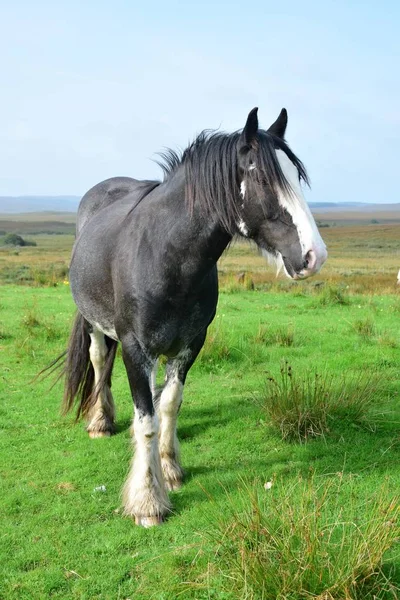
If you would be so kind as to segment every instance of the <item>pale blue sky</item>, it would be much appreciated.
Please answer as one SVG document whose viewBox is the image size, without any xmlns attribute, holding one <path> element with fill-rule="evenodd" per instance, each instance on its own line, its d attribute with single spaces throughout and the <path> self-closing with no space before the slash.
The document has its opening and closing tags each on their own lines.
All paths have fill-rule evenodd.
<svg viewBox="0 0 400 600">
<path fill-rule="evenodd" d="M 45 194 L 82 194 L 98 181 L 117 174 L 145 178 L 159 178 L 160 170 L 150 159 L 165 146 L 183 147 L 203 128 L 220 128 L 230 131 L 243 127 L 248 111 L 258 105 L 261 125 L 267 128 L 284 105 L 289 110 L 288 142 L 307 166 L 313 186 L 307 197 L 312 201 L 400 202 L 399 186 L 400 154 L 400 5 L 393 0 L 377 2 L 342 1 L 263 1 L 185 2 L 71 1 L 16 0 L 13 4 L 1 2 L 0 195 Z"/>
</svg>

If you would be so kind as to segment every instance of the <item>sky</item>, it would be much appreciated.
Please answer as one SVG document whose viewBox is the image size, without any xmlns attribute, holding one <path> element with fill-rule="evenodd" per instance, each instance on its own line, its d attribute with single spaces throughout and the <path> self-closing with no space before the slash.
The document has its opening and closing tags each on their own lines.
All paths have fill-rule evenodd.
<svg viewBox="0 0 400 600">
<path fill-rule="evenodd" d="M 184 148 L 202 129 L 217 128 L 230 132 L 244 127 L 248 112 L 258 105 L 260 125 L 267 129 L 284 106 L 289 112 L 286 140 L 308 169 L 312 187 L 305 195 L 312 202 L 399 202 L 400 138 L 400 3 L 396 1 L 274 0 L 197 2 L 117 0 L 22 1 L 0 2 L 2 16 L 0 26 L 0 195 L 81 195 L 101 180 L 121 174 L 139 179 L 162 177 L 160 169 L 152 160 L 163 147 Z"/>
</svg>

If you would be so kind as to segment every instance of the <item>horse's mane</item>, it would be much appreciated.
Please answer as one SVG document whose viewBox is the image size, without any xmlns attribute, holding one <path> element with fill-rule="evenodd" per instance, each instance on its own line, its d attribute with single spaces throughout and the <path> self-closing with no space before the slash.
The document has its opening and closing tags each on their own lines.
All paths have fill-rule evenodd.
<svg viewBox="0 0 400 600">
<path fill-rule="evenodd" d="M 227 231 L 233 235 L 236 231 L 237 223 L 240 218 L 240 203 L 238 197 L 241 182 L 238 179 L 238 163 L 241 132 L 228 133 L 205 130 L 181 153 L 168 149 L 159 154 L 161 160 L 157 162 L 164 172 L 164 182 L 171 177 L 181 165 L 185 168 L 186 182 L 186 201 L 191 212 L 195 205 L 199 206 L 207 213 L 217 214 L 220 222 Z M 284 192 L 289 198 L 293 192 L 283 173 L 276 154 L 277 149 L 283 150 L 298 170 L 301 179 L 308 185 L 309 181 L 304 165 L 291 150 L 284 140 L 266 131 L 259 130 L 255 148 L 251 150 L 248 157 L 256 163 L 257 168 L 248 170 L 243 178 L 251 178 L 252 182 L 259 186 L 268 185 L 278 192 Z"/>
</svg>

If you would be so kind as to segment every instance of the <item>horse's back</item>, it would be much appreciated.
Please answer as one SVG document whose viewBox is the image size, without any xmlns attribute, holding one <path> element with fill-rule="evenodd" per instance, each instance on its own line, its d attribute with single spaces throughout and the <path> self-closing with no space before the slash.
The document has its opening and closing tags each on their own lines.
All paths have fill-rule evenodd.
<svg viewBox="0 0 400 600">
<path fill-rule="evenodd" d="M 77 236 L 86 223 L 96 214 L 104 208 L 119 201 L 137 190 L 141 186 L 142 182 L 133 178 L 125 177 L 113 177 L 98 184 L 93 187 L 83 196 L 78 209 L 76 230 Z"/>
</svg>

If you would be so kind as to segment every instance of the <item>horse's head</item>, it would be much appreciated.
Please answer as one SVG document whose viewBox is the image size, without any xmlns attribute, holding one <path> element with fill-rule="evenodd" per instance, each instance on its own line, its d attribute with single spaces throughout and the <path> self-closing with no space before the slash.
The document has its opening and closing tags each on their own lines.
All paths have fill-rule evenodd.
<svg viewBox="0 0 400 600">
<path fill-rule="evenodd" d="M 283 267 L 287 275 L 294 279 L 303 279 L 317 273 L 327 258 L 326 248 L 303 194 L 301 184 L 302 179 L 307 184 L 307 176 L 304 166 L 285 143 L 284 138 L 287 122 L 287 112 L 283 108 L 276 122 L 266 131 L 258 129 L 257 107 L 250 112 L 238 144 L 238 173 L 241 201 L 238 231 L 242 236 L 254 240 L 266 255 L 276 261 L 279 267 Z"/>
</svg>

